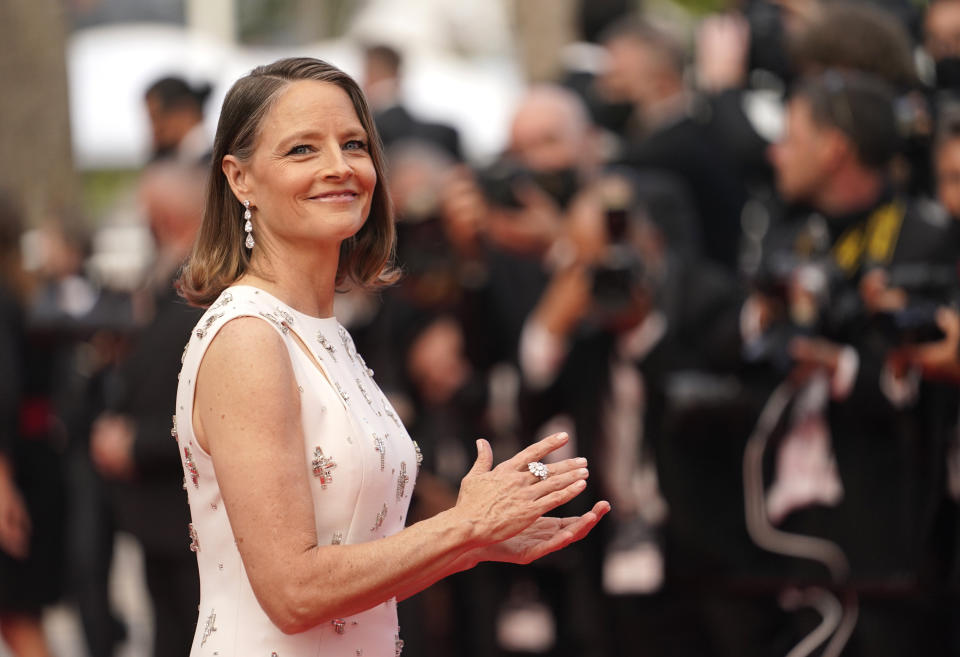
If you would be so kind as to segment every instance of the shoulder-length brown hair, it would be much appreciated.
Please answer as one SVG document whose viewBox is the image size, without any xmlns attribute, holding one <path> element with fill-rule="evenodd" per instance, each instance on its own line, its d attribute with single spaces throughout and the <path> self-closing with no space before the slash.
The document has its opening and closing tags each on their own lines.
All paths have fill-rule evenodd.
<svg viewBox="0 0 960 657">
<path fill-rule="evenodd" d="M 396 281 L 398 274 L 391 264 L 395 239 L 393 210 L 385 182 L 385 166 L 383 149 L 364 95 L 355 81 L 339 69 L 323 61 L 311 58 L 287 58 L 255 69 L 235 83 L 225 97 L 215 136 L 206 203 L 202 223 L 191 255 L 184 267 L 177 283 L 180 294 L 194 305 L 206 307 L 250 268 L 250 257 L 244 245 L 243 206 L 233 193 L 221 168 L 224 157 L 229 154 L 246 161 L 253 153 L 262 120 L 282 90 L 294 80 L 314 80 L 336 84 L 348 94 L 358 117 L 368 136 L 369 150 L 377 178 L 368 218 L 360 230 L 341 244 L 337 281 L 338 286 L 350 282 L 370 289 Z"/>
</svg>

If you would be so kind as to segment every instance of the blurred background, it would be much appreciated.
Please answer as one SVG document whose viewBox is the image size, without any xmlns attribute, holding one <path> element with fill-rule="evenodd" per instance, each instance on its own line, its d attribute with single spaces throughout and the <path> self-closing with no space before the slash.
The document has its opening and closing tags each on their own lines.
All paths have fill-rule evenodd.
<svg viewBox="0 0 960 657">
<path fill-rule="evenodd" d="M 523 569 L 489 563 L 447 579 L 399 606 L 406 656 L 882 656 L 960 654 L 960 441 L 958 437 L 960 366 L 960 0 L 3 0 L 0 11 L 0 655 L 76 657 L 187 655 L 196 624 L 196 565 L 172 410 L 181 349 L 201 311 L 188 310 L 171 285 L 198 228 L 220 104 L 231 84 L 256 66 L 289 56 L 321 57 L 356 77 L 367 94 L 388 159 L 403 281 L 377 294 L 352 289 L 338 296 L 336 310 L 425 455 L 410 518 L 425 518 L 453 504 L 477 436 L 489 437 L 499 460 L 552 430 L 567 430 L 591 464 L 591 485 L 564 513 L 583 513 L 596 499 L 610 499 L 614 510 L 585 541 Z"/>
</svg>

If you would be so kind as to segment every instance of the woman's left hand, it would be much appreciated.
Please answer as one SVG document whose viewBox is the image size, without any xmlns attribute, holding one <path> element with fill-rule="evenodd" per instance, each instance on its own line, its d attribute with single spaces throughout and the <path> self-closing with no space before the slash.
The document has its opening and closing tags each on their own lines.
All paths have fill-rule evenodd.
<svg viewBox="0 0 960 657">
<path fill-rule="evenodd" d="M 610 509 L 610 504 L 604 500 L 595 504 L 590 511 L 579 517 L 566 517 L 562 518 L 545 516 L 541 517 L 520 533 L 508 539 L 478 549 L 474 557 L 479 561 L 494 561 L 519 564 L 526 564 L 564 547 L 585 537 L 596 524 Z"/>
</svg>

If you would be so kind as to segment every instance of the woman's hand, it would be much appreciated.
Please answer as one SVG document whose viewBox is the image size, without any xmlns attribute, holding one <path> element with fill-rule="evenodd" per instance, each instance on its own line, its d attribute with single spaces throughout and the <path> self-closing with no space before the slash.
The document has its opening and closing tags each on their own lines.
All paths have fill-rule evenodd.
<svg viewBox="0 0 960 657">
<path fill-rule="evenodd" d="M 473 547 L 478 548 L 504 542 L 531 528 L 546 513 L 572 499 L 585 489 L 588 472 L 584 458 L 569 459 L 548 465 L 548 478 L 540 480 L 528 470 L 528 464 L 539 460 L 568 442 L 568 434 L 560 433 L 550 436 L 530 446 L 492 469 L 492 449 L 486 440 L 477 440 L 478 456 L 474 465 L 462 481 L 457 503 L 450 512 L 471 526 Z M 506 549 L 519 553 L 544 540 L 544 532 L 551 527 L 549 519 L 544 519 L 524 538 L 520 538 Z"/>
<path fill-rule="evenodd" d="M 534 523 L 518 534 L 504 541 L 487 546 L 476 551 L 474 556 L 477 561 L 495 561 L 519 564 L 527 564 L 583 538 L 610 509 L 610 504 L 604 500 L 595 504 L 590 511 L 579 517 L 540 517 Z"/>
</svg>

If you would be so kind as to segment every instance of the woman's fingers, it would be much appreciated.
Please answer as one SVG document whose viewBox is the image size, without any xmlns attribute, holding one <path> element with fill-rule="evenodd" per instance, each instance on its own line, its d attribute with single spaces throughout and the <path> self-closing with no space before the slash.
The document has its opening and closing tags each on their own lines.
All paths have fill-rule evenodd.
<svg viewBox="0 0 960 657">
<path fill-rule="evenodd" d="M 492 449 L 488 441 L 484 439 L 479 439 L 476 441 L 477 451 L 477 458 L 469 473 L 480 473 L 487 472 L 491 469 L 493 461 Z"/>
<path fill-rule="evenodd" d="M 563 535 L 562 545 L 558 547 L 563 547 L 584 538 L 610 509 L 610 504 L 604 500 L 595 504 L 591 510 L 581 516 L 577 517 L 564 518 L 561 525 L 562 531 L 557 533 Z"/>
<path fill-rule="evenodd" d="M 557 531 L 553 532 L 551 536 L 540 544 L 529 556 L 531 561 L 538 559 L 545 555 L 565 547 L 584 538 L 610 509 L 610 504 L 604 500 L 594 505 L 592 509 L 583 515 L 575 517 L 567 517 L 560 520 L 560 525 Z"/>
<path fill-rule="evenodd" d="M 538 481 L 533 484 L 535 491 L 541 496 L 545 495 L 552 492 L 564 489 L 578 481 L 587 479 L 589 475 L 587 468 L 576 468 L 567 470 L 554 474 L 550 474 L 544 481 Z"/>
<path fill-rule="evenodd" d="M 513 469 L 518 470 L 526 471 L 529 463 L 539 461 L 548 454 L 554 451 L 568 442 L 569 438 L 568 434 L 564 432 L 560 432 L 546 437 L 522 450 L 510 459 L 504 462 L 504 465 Z"/>
<path fill-rule="evenodd" d="M 555 463 L 546 464 L 547 472 L 549 478 L 555 475 L 563 474 L 577 469 L 586 468 L 588 463 L 586 458 L 580 457 L 559 461 Z M 526 467 L 523 469 L 529 471 Z"/>
<path fill-rule="evenodd" d="M 573 499 L 585 489 L 587 482 L 583 479 L 579 479 L 562 488 L 548 493 L 531 502 L 531 508 L 533 512 L 540 516 L 545 514 Z"/>
<path fill-rule="evenodd" d="M 611 508 L 610 504 L 606 501 L 601 501 L 596 503 L 591 510 L 578 518 L 567 528 L 574 536 L 573 541 L 577 541 L 583 538 Z"/>
</svg>

